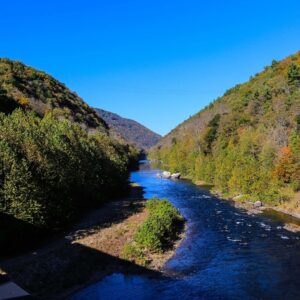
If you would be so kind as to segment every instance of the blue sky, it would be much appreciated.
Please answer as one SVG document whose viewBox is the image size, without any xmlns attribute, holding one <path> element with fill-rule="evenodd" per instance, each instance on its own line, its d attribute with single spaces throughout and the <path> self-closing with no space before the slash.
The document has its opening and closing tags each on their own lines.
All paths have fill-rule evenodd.
<svg viewBox="0 0 300 300">
<path fill-rule="evenodd" d="M 254 0 L 250 1 L 232 0 L 207 1 L 195 0 L 148 0 L 97 0 L 59 0 L 44 1 L 32 0 L 0 0 L 0 56 L 18 60 L 49 73 L 75 91 L 90 105 L 108 110 L 138 121 L 160 134 L 165 134 L 181 122 L 198 111 L 235 84 L 246 81 L 252 75 L 259 71 L 266 65 L 270 64 L 273 58 L 280 59 L 300 50 L 300 1 Z"/>
</svg>

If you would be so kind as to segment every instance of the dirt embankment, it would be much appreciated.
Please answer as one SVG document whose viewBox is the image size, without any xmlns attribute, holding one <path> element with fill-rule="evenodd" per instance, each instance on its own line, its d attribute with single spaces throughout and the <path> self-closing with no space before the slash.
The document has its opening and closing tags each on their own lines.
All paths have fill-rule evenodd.
<svg viewBox="0 0 300 300">
<path fill-rule="evenodd" d="M 125 244 L 132 242 L 134 236 L 138 227 L 148 216 L 144 206 L 143 193 L 142 188 L 134 186 L 130 198 L 118 200 L 108 203 L 101 208 L 92 212 L 63 237 L 53 240 L 41 248 L 30 253 L 0 261 L 0 271 L 7 273 L 15 282 L 32 294 L 37 296 L 41 299 L 62 299 L 71 293 L 106 276 L 115 272 L 144 273 L 155 276 L 160 276 L 160 270 L 165 263 L 174 253 L 174 249 L 162 254 L 151 255 L 148 259 L 150 263 L 146 267 L 122 259 L 122 252 Z M 174 247 L 179 246 L 179 240 Z"/>
</svg>

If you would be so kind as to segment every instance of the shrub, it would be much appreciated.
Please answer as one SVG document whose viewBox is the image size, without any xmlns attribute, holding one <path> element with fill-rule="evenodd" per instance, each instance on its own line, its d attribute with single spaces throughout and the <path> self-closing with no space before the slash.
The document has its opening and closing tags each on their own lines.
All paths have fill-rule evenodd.
<svg viewBox="0 0 300 300">
<path fill-rule="evenodd" d="M 182 227 L 183 219 L 177 209 L 172 206 L 170 202 L 165 199 L 161 200 L 155 198 L 147 201 L 146 208 L 148 211 L 149 215 L 147 219 L 139 228 L 136 234 L 135 239 L 136 243 L 149 250 L 159 252 L 163 251 L 171 246 L 173 240 L 176 239 Z"/>
<path fill-rule="evenodd" d="M 147 263 L 144 252 L 143 251 L 139 246 L 132 244 L 125 244 L 125 245 L 122 252 L 122 258 L 130 261 L 135 262 L 142 265 L 146 265 Z"/>
<path fill-rule="evenodd" d="M 300 81 L 300 66 L 292 62 L 289 66 L 288 69 L 288 80 L 289 84 L 292 84 L 299 85 Z"/>
</svg>

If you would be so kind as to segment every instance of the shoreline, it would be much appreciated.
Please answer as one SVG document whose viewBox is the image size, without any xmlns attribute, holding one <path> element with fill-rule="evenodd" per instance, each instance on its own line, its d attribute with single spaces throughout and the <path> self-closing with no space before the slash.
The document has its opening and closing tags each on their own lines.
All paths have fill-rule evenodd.
<svg viewBox="0 0 300 300">
<path fill-rule="evenodd" d="M 147 214 L 144 203 L 143 188 L 132 184 L 131 189 L 131 195 L 126 198 L 109 202 L 102 207 L 89 213 L 63 237 L 59 237 L 55 240 L 50 241 L 36 250 L 13 257 L 1 260 L 0 266 L 0 272 L 7 273 L 14 281 L 31 294 L 40 299 L 65 299 L 80 290 L 114 273 L 141 274 L 152 276 L 164 276 L 162 269 L 165 264 L 175 253 L 185 236 L 186 232 L 186 225 L 169 251 L 157 254 L 147 254 L 146 259 L 150 262 L 147 266 L 126 260 L 121 256 L 125 244 L 133 241 L 133 237 L 138 227 L 147 218 Z"/>
<path fill-rule="evenodd" d="M 222 200 L 230 202 L 233 206 L 237 208 L 246 210 L 248 214 L 262 214 L 266 211 L 273 211 L 282 214 L 282 220 L 285 216 L 290 221 L 282 221 L 284 224 L 284 228 L 289 231 L 294 232 L 300 232 L 300 212 L 295 212 L 279 207 L 268 205 L 263 204 L 263 205 L 259 207 L 255 207 L 253 202 L 248 201 L 246 202 L 239 201 L 239 199 L 234 199 L 234 197 L 225 197 L 221 192 L 217 191 L 213 191 L 207 187 L 213 187 L 204 181 L 199 180 L 194 182 L 191 178 L 182 176 L 181 179 L 190 181 L 197 186 L 204 188 L 209 190 L 212 195 L 217 197 Z"/>
<path fill-rule="evenodd" d="M 217 197 L 222 200 L 230 202 L 230 204 L 237 208 L 246 210 L 248 214 L 256 215 L 257 214 L 262 214 L 267 211 L 275 212 L 283 215 L 279 218 L 284 225 L 285 229 L 292 232 L 300 232 L 300 211 L 298 212 L 292 211 L 283 207 L 277 206 L 266 205 L 262 203 L 261 207 L 255 207 L 254 202 L 248 201 L 247 202 L 239 201 L 238 197 L 234 198 L 235 197 L 225 197 L 221 192 L 212 190 L 213 185 L 209 184 L 203 180 L 199 180 L 195 181 L 190 177 L 181 175 L 179 180 L 185 180 L 189 181 L 195 185 L 203 188 L 209 190 L 212 195 Z M 300 191 L 298 197 L 299 201 L 298 202 L 300 207 Z M 286 220 L 283 219 L 290 219 Z"/>
<path fill-rule="evenodd" d="M 216 196 L 221 199 L 229 202 L 235 207 L 239 209 L 243 209 L 247 211 L 247 214 L 254 215 L 263 214 L 270 218 L 274 218 L 277 213 L 277 219 L 284 224 L 284 228 L 289 231 L 294 232 L 300 232 L 300 214 L 296 213 L 290 212 L 279 207 L 267 205 L 262 204 L 261 206 L 255 208 L 254 202 L 249 201 L 245 202 L 240 201 L 231 197 L 229 198 L 224 197 L 220 192 L 211 192 L 212 195 Z"/>
</svg>

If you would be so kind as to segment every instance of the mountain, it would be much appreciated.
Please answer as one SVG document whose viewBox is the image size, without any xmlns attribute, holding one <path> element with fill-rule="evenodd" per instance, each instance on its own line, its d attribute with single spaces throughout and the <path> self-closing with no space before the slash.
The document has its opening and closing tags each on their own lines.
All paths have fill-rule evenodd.
<svg viewBox="0 0 300 300">
<path fill-rule="evenodd" d="M 75 93 L 69 90 L 65 85 L 46 73 L 25 65 L 23 63 L 3 58 L 0 58 L 0 98 L 1 100 L 0 111 L 7 113 L 13 111 L 16 107 L 28 108 L 33 110 L 42 116 L 50 112 L 50 111 L 60 118 L 67 118 L 79 124 L 83 127 L 90 130 L 98 129 L 105 132 L 108 129 L 107 124 Z"/>
<path fill-rule="evenodd" d="M 250 78 L 248 82 L 239 84 L 225 92 L 223 96 L 215 100 L 208 106 L 178 126 L 160 141 L 151 151 L 151 157 L 162 161 L 165 168 L 174 172 L 178 171 L 195 181 L 200 181 L 213 184 L 215 190 L 229 197 L 237 196 L 242 200 L 259 200 L 277 205 L 292 205 L 296 208 L 299 204 L 295 197 L 296 193 L 300 188 L 300 51 L 281 61 L 273 61 L 270 66 L 265 67 L 263 71 Z"/>
<path fill-rule="evenodd" d="M 138 161 L 138 150 L 118 140 L 111 136 L 106 122 L 78 96 L 63 84 L 49 75 L 16 61 L 5 59 L 0 59 L 0 216 L 4 214 L 14 219 L 22 221 L 38 228 L 53 230 L 61 229 L 66 226 L 85 210 L 97 206 L 102 202 L 128 191 L 129 166 Z"/>
<path fill-rule="evenodd" d="M 141 149 L 147 150 L 156 144 L 161 138 L 160 134 L 155 133 L 149 129 L 137 122 L 133 120 L 124 118 L 114 113 L 109 112 L 101 109 L 94 109 L 102 119 L 107 123 L 109 127 L 113 129 L 114 133 L 119 137 L 124 139 L 128 143 L 133 145 Z"/>
<path fill-rule="evenodd" d="M 60 119 L 65 118 L 79 124 L 83 128 L 89 131 L 93 131 L 97 130 L 108 133 L 109 126 L 113 129 L 112 134 L 115 138 L 124 140 L 124 141 L 142 149 L 148 149 L 156 143 L 161 137 L 155 133 L 133 120 L 125 119 L 115 114 L 98 109 L 97 112 L 86 104 L 77 94 L 69 90 L 65 85 L 46 73 L 35 69 L 17 61 L 13 61 L 5 58 L 0 58 L 0 112 L 9 113 L 18 107 L 35 111 L 38 115 L 43 116 L 50 112 Z"/>
</svg>

